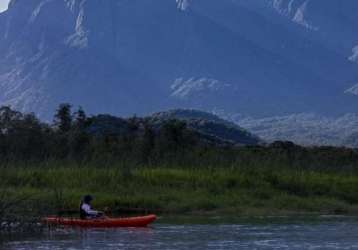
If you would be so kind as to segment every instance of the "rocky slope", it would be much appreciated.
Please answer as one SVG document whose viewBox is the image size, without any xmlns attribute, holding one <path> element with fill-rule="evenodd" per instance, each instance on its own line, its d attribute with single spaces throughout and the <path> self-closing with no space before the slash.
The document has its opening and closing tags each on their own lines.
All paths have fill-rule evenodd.
<svg viewBox="0 0 358 250">
<path fill-rule="evenodd" d="M 357 22 L 358 1 L 354 0 L 339 1 L 314 0 L 123 0 L 12 0 L 8 10 L 0 14 L 0 77 L 0 104 L 11 105 L 22 111 L 34 111 L 46 120 L 50 117 L 58 103 L 69 102 L 75 105 L 81 105 L 92 113 L 107 113 L 125 115 L 136 113 L 141 114 L 174 107 L 197 108 L 208 111 L 221 110 L 228 114 L 240 114 L 253 117 L 258 121 L 264 117 L 283 116 L 300 113 L 315 113 L 334 117 L 356 112 L 357 99 L 358 65 L 357 54 L 358 34 L 354 29 Z"/>
</svg>

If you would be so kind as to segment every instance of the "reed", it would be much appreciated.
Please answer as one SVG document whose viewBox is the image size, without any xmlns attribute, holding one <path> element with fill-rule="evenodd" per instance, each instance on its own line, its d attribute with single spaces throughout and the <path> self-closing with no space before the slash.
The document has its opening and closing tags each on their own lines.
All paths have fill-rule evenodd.
<svg viewBox="0 0 358 250">
<path fill-rule="evenodd" d="M 95 197 L 94 206 L 99 209 L 106 209 L 114 214 L 124 209 L 151 212 L 185 213 L 208 212 L 218 213 L 265 214 L 300 213 L 311 212 L 331 214 L 340 213 L 357 213 L 358 176 L 348 173 L 333 173 L 329 171 L 317 171 L 287 168 L 277 168 L 271 169 L 259 167 L 244 167 L 240 165 L 223 168 L 215 167 L 196 168 L 191 166 L 186 168 L 166 165 L 162 166 L 124 166 L 101 167 L 89 164 L 85 166 L 76 164 L 52 162 L 38 165 L 10 166 L 1 168 L 2 181 L 6 184 L 6 189 L 12 191 L 2 198 L 5 202 L 13 197 L 30 197 L 26 201 L 28 211 L 21 211 L 25 213 L 42 214 L 55 214 L 64 211 L 76 210 L 81 196 L 91 192 Z M 16 208 L 10 208 L 9 213 L 16 213 Z"/>
</svg>

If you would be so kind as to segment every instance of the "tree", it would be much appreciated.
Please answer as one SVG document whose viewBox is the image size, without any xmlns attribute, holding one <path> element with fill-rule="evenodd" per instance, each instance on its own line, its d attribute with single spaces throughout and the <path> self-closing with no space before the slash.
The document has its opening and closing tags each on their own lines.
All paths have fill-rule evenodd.
<svg viewBox="0 0 358 250">
<path fill-rule="evenodd" d="M 171 120 L 165 121 L 160 130 L 159 137 L 158 139 L 160 151 L 165 152 L 177 152 L 179 149 L 184 148 L 184 133 L 187 128 L 186 129 L 186 124 L 185 122 L 173 119 L 174 120 Z"/>
<path fill-rule="evenodd" d="M 80 106 L 76 112 L 74 114 L 74 123 L 76 128 L 80 130 L 82 130 L 86 127 L 87 121 L 87 116 L 85 112 L 81 106 Z"/>
<path fill-rule="evenodd" d="M 73 130 L 67 135 L 69 141 L 70 153 L 71 158 L 78 160 L 83 160 L 85 157 L 87 149 L 88 150 L 90 142 L 90 135 L 86 133 L 85 129 L 89 122 L 86 114 L 82 107 L 80 106 L 76 112 L 74 114 Z"/>
<path fill-rule="evenodd" d="M 2 106 L 4 107 L 0 107 L 0 133 L 8 133 L 17 122 L 18 121 L 22 119 L 23 119 L 23 115 L 20 112 L 12 110 L 11 108 L 7 106 Z"/>
<path fill-rule="evenodd" d="M 130 132 L 134 132 L 134 131 L 138 130 L 140 122 L 140 119 L 135 115 L 131 117 L 127 120 L 128 122 L 128 126 L 130 130 Z"/>
<path fill-rule="evenodd" d="M 57 128 L 59 132 L 64 133 L 69 132 L 72 127 L 72 122 L 73 118 L 71 112 L 72 105 L 65 103 L 65 104 L 61 104 L 57 110 L 54 119 L 54 124 L 56 128 Z"/>
<path fill-rule="evenodd" d="M 28 114 L 24 114 L 22 119 L 13 124 L 13 128 L 11 132 L 8 136 L 9 141 L 11 141 L 11 152 L 16 155 L 13 156 L 17 158 L 21 157 L 25 159 L 40 158 L 44 156 L 46 150 L 45 133 L 45 125 L 40 122 L 33 113 Z"/>
<path fill-rule="evenodd" d="M 150 125 L 146 122 L 144 122 L 144 132 L 141 147 L 141 158 L 144 163 L 150 163 L 152 156 L 153 158 L 153 153 L 155 146 L 155 134 L 153 130 Z"/>
</svg>

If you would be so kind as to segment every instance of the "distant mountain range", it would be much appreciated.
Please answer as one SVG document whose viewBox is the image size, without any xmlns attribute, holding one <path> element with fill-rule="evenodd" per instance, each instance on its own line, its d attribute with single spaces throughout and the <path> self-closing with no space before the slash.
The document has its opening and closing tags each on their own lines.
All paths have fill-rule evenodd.
<svg viewBox="0 0 358 250">
<path fill-rule="evenodd" d="M 235 114 L 233 115 L 221 114 L 221 116 L 236 123 L 252 132 L 268 142 L 272 142 L 277 140 L 292 141 L 301 145 L 315 145 L 338 146 L 344 146 L 358 148 L 358 114 L 347 114 L 343 116 L 335 118 L 330 118 L 316 114 L 303 113 L 284 116 L 280 116 L 258 119 L 248 117 L 244 117 Z"/>
<path fill-rule="evenodd" d="M 49 119 L 58 104 L 64 102 L 81 105 L 92 113 L 110 113 L 115 115 L 146 114 L 165 109 L 180 108 L 199 109 L 220 114 L 224 117 L 236 117 L 233 121 L 267 139 L 291 139 L 298 143 L 313 144 L 356 145 L 356 110 L 358 102 L 358 33 L 355 28 L 358 21 L 358 1 L 352 0 L 131 0 L 12 0 L 7 11 L 0 14 L 0 105 L 10 105 L 19 110 L 35 112 L 43 119 Z"/>
</svg>

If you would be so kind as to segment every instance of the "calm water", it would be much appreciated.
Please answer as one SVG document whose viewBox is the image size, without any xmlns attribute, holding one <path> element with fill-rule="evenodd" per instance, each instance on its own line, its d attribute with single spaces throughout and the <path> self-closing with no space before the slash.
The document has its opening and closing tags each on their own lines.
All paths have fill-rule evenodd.
<svg viewBox="0 0 358 250">
<path fill-rule="evenodd" d="M 320 217 L 315 219 L 285 218 L 262 218 L 237 220 L 233 223 L 227 223 L 231 221 L 218 218 L 202 221 L 188 223 L 189 219 L 181 220 L 166 221 L 160 220 L 150 228 L 144 229 L 93 230 L 58 229 L 46 231 L 40 235 L 32 236 L 12 236 L 12 240 L 8 238 L 2 244 L 1 249 L 27 250 L 38 249 L 51 249 L 55 250 L 66 249 L 74 250 L 79 249 L 162 249 L 188 249 L 192 250 L 199 249 L 301 249 L 358 249 L 358 218 L 346 217 Z"/>
</svg>

